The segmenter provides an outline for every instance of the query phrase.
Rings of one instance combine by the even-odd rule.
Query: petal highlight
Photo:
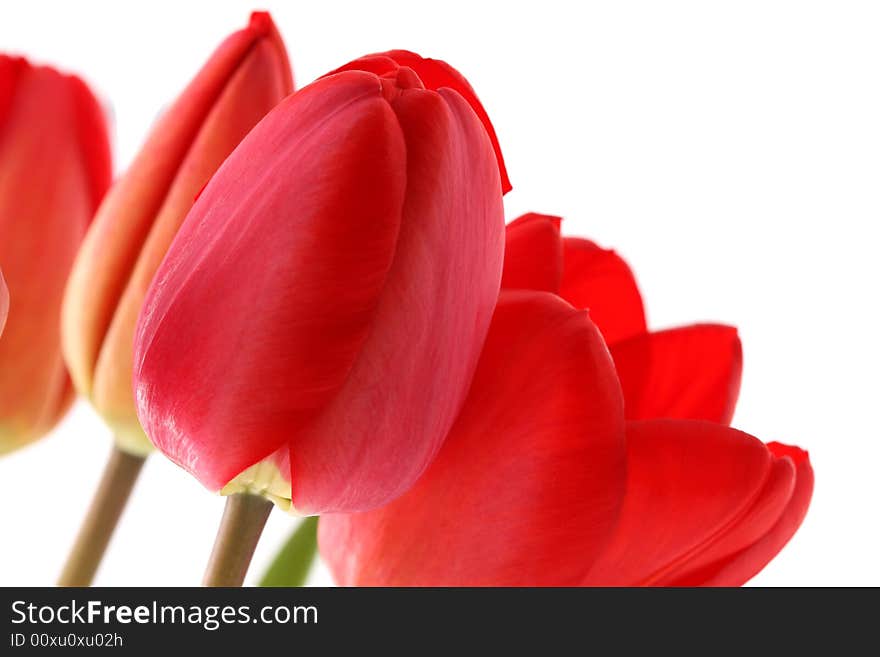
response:
[[[2,270],[0,270],[0,337],[2,335],[5,325],[8,312],[9,302],[9,298],[8,289],[2,274]]]

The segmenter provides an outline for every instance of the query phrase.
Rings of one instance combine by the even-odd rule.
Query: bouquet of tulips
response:
[[[559,217],[529,213],[505,225],[503,195],[512,188],[489,115],[463,74],[443,61],[400,50],[363,56],[296,90],[284,42],[268,14],[255,13],[246,27],[226,38],[158,121],[132,164],[113,183],[105,115],[89,88],[79,79],[10,55],[0,60],[0,454],[23,447],[52,429],[79,393],[90,402],[116,435],[106,470],[58,583],[89,585],[143,463],[157,451],[226,499],[226,509],[204,577],[205,585],[241,585],[270,510],[307,517],[273,566],[266,583],[300,584],[316,547],[339,585],[430,586],[741,585],[763,568],[790,539],[806,515],[814,481],[808,454],[799,448],[760,440],[730,427],[741,379],[742,351],[736,328],[709,323],[650,331],[634,273],[618,254],[583,238],[564,236]]]

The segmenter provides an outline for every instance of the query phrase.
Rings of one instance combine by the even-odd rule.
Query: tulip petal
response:
[[[790,460],[774,459],[766,446],[751,436],[724,426],[700,421],[674,420],[653,420],[627,423],[627,486],[616,534],[583,583],[590,585],[678,585],[689,582],[690,574],[740,551],[768,533],[781,518],[792,496],[795,472]]]
[[[742,350],[736,328],[728,326],[703,324],[644,334],[614,344],[610,347],[624,392],[627,419],[636,420],[659,418],[699,419],[726,424],[731,422],[739,392],[742,370]]]
[[[560,234],[560,226],[561,218],[553,216],[534,213],[527,213],[506,225],[506,234],[504,266],[501,288],[541,290],[555,293],[559,293],[563,268],[563,243]]]
[[[458,419],[434,462],[409,492],[385,507],[367,513],[323,515],[319,527],[320,552],[340,585],[562,585],[579,583],[615,525],[625,472],[621,394],[602,338],[585,313],[576,311],[552,294],[527,291],[502,292],[470,393]]]
[[[355,358],[367,337],[397,244],[404,195],[406,154],[402,131],[373,74],[350,73],[320,80],[289,97],[250,132],[207,185],[181,227],[148,292],[138,325],[135,358],[136,395],[141,423],[155,445],[209,488],[217,491],[246,468],[270,455],[315,419],[350,374]]]
[[[707,586],[740,586],[749,580],[762,570],[774,556],[782,550],[803,522],[811,500],[814,483],[814,476],[807,452],[798,448],[772,442],[767,445],[773,455],[779,460],[791,460],[795,468],[796,478],[791,498],[783,513],[772,529],[748,547],[698,573],[690,574],[684,585],[697,584]]]
[[[590,241],[578,238],[563,238],[563,253],[564,267],[559,294],[577,308],[589,309],[592,320],[598,325],[608,345],[646,331],[645,314],[641,296],[633,273],[625,261],[613,251],[602,248]]]
[[[502,186],[502,194],[511,191],[511,186],[497,136],[488,114],[470,84],[460,72],[444,61],[427,58],[406,50],[392,50],[386,52],[364,56],[337,69],[328,75],[349,70],[359,70],[368,71],[380,76],[396,71],[399,67],[406,67],[413,70],[427,89],[434,90],[449,88],[461,95],[481,121],[491,141],[497,160]]]
[[[396,253],[368,336],[346,382],[318,421],[291,439],[292,496],[297,509],[304,512],[364,510],[386,503],[406,491],[430,463],[457,416],[479,357],[497,298],[503,258],[503,209],[492,148],[483,130],[461,97],[445,89],[438,92],[414,89],[401,92],[392,102],[407,144],[406,199]]]
[[[21,57],[14,57],[0,54],[0,130],[1,132],[12,109],[15,98],[15,92],[21,75],[28,71],[29,66],[26,60]]]

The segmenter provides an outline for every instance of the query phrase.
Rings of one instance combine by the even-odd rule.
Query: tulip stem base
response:
[[[250,494],[234,494],[227,497],[225,509],[203,580],[203,585],[210,587],[238,587],[242,585],[256,547],[268,517],[273,507],[273,503],[265,498]]]
[[[58,586],[90,586],[92,581],[145,461],[145,457],[129,454],[114,446],[104,470],[102,477],[58,581]]]

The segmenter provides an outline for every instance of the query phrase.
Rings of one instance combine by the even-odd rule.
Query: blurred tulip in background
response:
[[[75,254],[111,179],[111,158],[104,112],[84,81],[45,66],[35,66],[23,58],[0,55],[0,264],[8,291],[9,313],[0,344],[0,453],[11,451],[41,437],[54,426],[69,407],[75,395],[61,355],[60,318],[63,291]]]

